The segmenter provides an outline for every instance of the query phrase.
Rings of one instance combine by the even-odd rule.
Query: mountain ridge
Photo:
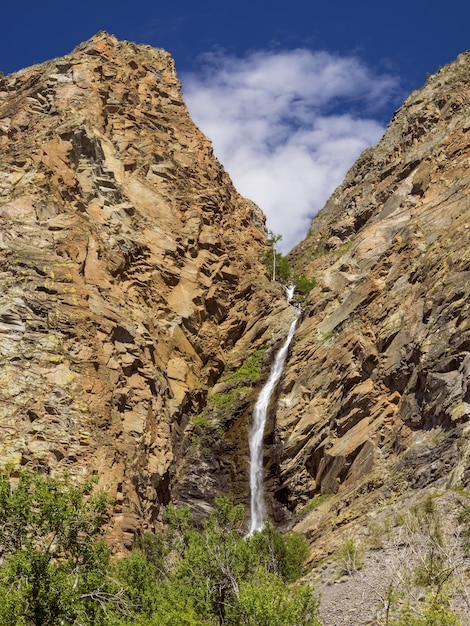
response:
[[[248,435],[254,403],[295,314],[263,261],[270,248],[262,211],[236,192],[229,177],[213,155],[211,144],[189,118],[171,56],[162,50],[124,42],[102,31],[67,55],[0,78],[0,399],[0,461],[80,480],[96,474],[114,499],[109,538],[117,551],[131,547],[137,535],[161,528],[163,507],[169,503],[190,505],[197,518],[207,515],[218,495],[228,495],[237,503],[248,504]],[[452,531],[470,485],[470,340],[468,320],[470,291],[469,162],[470,52],[466,52],[412,93],[395,115],[378,145],[365,151],[313,221],[306,237],[288,256],[294,273],[306,276],[314,286],[303,299],[300,320],[270,412],[265,435],[265,485],[268,515],[280,528],[300,530],[310,541],[309,565],[327,563],[351,535],[367,542],[378,519],[383,525],[430,494],[442,501]],[[343,618],[330,609],[324,624],[361,624],[363,605]],[[333,591],[320,580],[326,597]]]
[[[208,390],[224,370],[229,353],[243,335],[252,332],[262,341],[267,328],[261,319],[276,309],[282,316],[287,307],[280,287],[254,288],[266,272],[259,259],[267,247],[264,218],[255,204],[240,197],[212,153],[211,144],[192,123],[183,102],[172,59],[166,52],[118,40],[101,32],[66,56],[2,78],[0,85],[2,233],[2,392],[4,433],[1,459],[54,472],[67,471],[78,478],[96,472],[116,500],[113,518],[120,540],[130,546],[138,527],[158,524],[161,505],[170,502],[170,476],[176,473],[175,460],[190,416],[203,407]]]

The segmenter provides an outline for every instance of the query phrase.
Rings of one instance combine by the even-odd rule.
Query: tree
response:
[[[243,507],[234,505],[226,498],[217,499],[212,514],[197,524],[188,508],[166,507],[167,529],[162,536],[148,534],[138,539],[135,548],[128,557],[112,562],[109,549],[104,541],[104,526],[110,501],[106,494],[97,490],[93,480],[80,486],[61,480],[17,470],[0,472],[0,625],[7,626],[178,626],[249,626],[253,624],[276,626],[318,626],[317,601],[309,586],[293,587],[291,583],[299,577],[306,552],[305,538],[294,533],[283,536],[270,526],[250,537],[245,536]]]
[[[103,492],[93,492],[95,481],[89,481],[79,487],[66,481],[60,482],[49,477],[21,471],[17,475],[10,469],[0,474],[0,623],[4,626],[18,626],[22,625],[49,626],[60,624],[109,624],[108,618],[114,610],[123,610],[125,603],[124,590],[110,575],[109,551],[102,539],[103,526],[110,500]]]
[[[282,579],[260,568],[250,580],[241,582],[239,595],[240,605],[240,612],[233,624],[243,624],[247,626],[320,626],[317,616],[318,602],[307,586],[290,589]]]
[[[285,282],[289,281],[290,273],[290,268],[288,259],[277,250],[277,243],[282,240],[282,235],[274,233],[270,230],[268,236],[268,242],[271,248],[263,255],[263,261],[270,272],[272,276],[273,281],[279,279]]]
[[[305,539],[300,535],[293,533],[284,536],[269,525],[261,531],[251,536],[245,536],[243,507],[234,505],[226,498],[217,498],[213,512],[199,526],[188,517],[189,510],[176,514],[177,509],[169,508],[169,519],[178,533],[173,540],[179,551],[179,562],[172,579],[179,590],[185,589],[184,596],[193,600],[193,606],[203,623],[215,623],[236,626],[256,624],[281,624],[285,626],[311,626],[319,624],[317,617],[317,601],[309,585],[294,590],[290,584],[300,576],[302,563],[308,553]],[[273,611],[279,615],[278,621],[272,621]]]

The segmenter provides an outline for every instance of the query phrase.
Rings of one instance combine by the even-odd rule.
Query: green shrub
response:
[[[264,355],[264,349],[258,349],[249,356],[237,370],[221,377],[220,381],[230,387],[241,384],[246,385],[257,381],[261,377]]]
[[[332,497],[332,494],[320,494],[313,497],[311,501],[304,506],[296,515],[296,517],[301,517],[314,510],[326,501]]]
[[[358,544],[354,538],[348,538],[338,552],[337,557],[340,567],[340,573],[343,575],[350,575],[356,571],[360,570],[364,564],[364,551]]]
[[[463,626],[463,622],[455,612],[450,608],[450,604],[448,598],[439,598],[438,601],[435,597],[431,596],[426,599],[424,606],[417,608],[408,603],[400,610],[398,616],[389,622],[389,626]]]
[[[109,616],[122,609],[122,587],[110,574],[109,549],[102,540],[103,526],[110,501],[106,494],[94,491],[94,481],[79,486],[23,471],[16,476],[11,469],[0,474],[0,526],[2,530],[0,545],[1,554],[0,571],[0,623],[4,626],[17,626],[25,624],[37,624],[54,626],[61,623],[108,625]]]
[[[318,602],[309,586],[292,586],[300,575],[307,550],[305,539],[296,533],[283,535],[270,526],[252,536],[246,537],[243,506],[234,506],[227,498],[217,498],[213,512],[198,524],[187,507],[167,506],[164,513],[167,529],[161,536],[147,534],[138,539],[135,548],[128,557],[111,562],[109,550],[102,539],[109,499],[104,493],[95,491],[93,482],[80,486],[24,472],[17,477],[5,472],[0,478],[0,625],[5,626],[56,626],[60,624],[80,626],[215,626],[222,624],[229,626],[320,626],[317,618]]]
[[[295,285],[297,292],[303,296],[307,295],[316,285],[318,281],[314,277],[310,279],[303,274],[299,275],[295,275],[293,278],[293,282]]]
[[[215,618],[216,622],[234,626],[257,624],[288,626],[318,625],[316,614],[318,603],[309,586],[293,589],[290,584],[300,576],[303,562],[307,554],[307,547],[304,537],[294,533],[284,536],[268,524],[263,530],[247,538],[244,533],[244,507],[234,505],[226,498],[219,498],[211,515],[203,521],[199,527],[188,516],[187,509],[183,509],[184,524],[173,506],[170,510],[171,525],[179,531],[173,538],[173,544],[178,552],[177,566],[171,579],[180,589],[184,589],[186,598],[191,599],[191,604],[202,623],[208,623]]]
[[[398,521],[406,541],[402,544],[403,556],[403,564],[396,573],[390,585],[386,604],[387,608],[385,625],[390,626],[459,626],[464,623],[451,608],[451,597],[466,597],[466,590],[461,586],[464,576],[462,562],[454,545],[450,545],[444,531],[437,503],[438,493],[433,493],[410,507],[408,511],[404,512]],[[397,534],[400,542],[400,529],[395,527],[390,536]]]

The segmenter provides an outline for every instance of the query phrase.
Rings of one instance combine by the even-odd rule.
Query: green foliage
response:
[[[219,623],[234,626],[253,624],[293,625],[316,624],[317,601],[308,586],[293,590],[290,584],[300,576],[302,564],[307,554],[307,547],[304,537],[294,533],[283,536],[270,525],[260,532],[248,537],[244,537],[244,514],[242,506],[233,506],[227,498],[219,498],[211,515],[198,526],[191,518],[188,509],[166,508],[167,519],[172,529],[171,549],[177,565],[168,581],[181,591],[200,621],[198,623]]]
[[[161,583],[167,575],[167,570],[165,566],[166,549],[162,537],[148,533],[138,539],[136,547],[128,558],[119,560],[116,565],[116,574],[126,590],[126,594],[135,612],[150,617],[156,612],[159,606],[158,602],[159,598],[155,592],[156,585]]]
[[[93,482],[78,486],[58,482],[48,477],[21,472],[17,478],[10,472],[6,471],[0,475],[0,526],[2,530],[0,549],[0,623],[5,626],[17,626],[22,624],[55,625],[59,623],[79,624],[86,618],[88,623],[105,625],[113,611],[121,608],[121,587],[109,574],[109,551],[101,538],[102,528],[109,503],[108,497],[102,492],[92,493]],[[103,610],[104,598],[109,606],[109,611]]]
[[[454,568],[448,563],[447,552],[444,546],[444,539],[441,521],[438,512],[434,496],[428,496],[422,501],[411,508],[411,513],[415,522],[415,529],[420,532],[425,533],[426,541],[426,551],[421,557],[419,562],[414,569],[414,583],[422,587],[435,587],[439,593],[447,580],[452,574]]]
[[[397,617],[389,622],[390,626],[463,626],[463,622],[451,608],[448,598],[441,598],[438,600],[431,594],[426,600],[418,612],[411,604],[407,603],[400,611]]]
[[[164,518],[170,529],[183,537],[193,528],[194,523],[189,506],[181,507],[177,507],[170,504],[165,509],[164,514]]]
[[[266,555],[266,559],[263,563],[265,568],[281,577],[285,582],[293,582],[301,576],[302,570],[302,565],[308,554],[308,546],[304,537],[297,533],[290,533],[283,535],[274,529],[271,524],[267,524],[262,532],[255,534],[247,540],[251,549],[258,555]]]
[[[278,252],[276,254],[277,257],[276,262],[276,275],[278,279],[285,283],[286,283],[290,280],[290,276],[291,272],[290,265],[288,260],[285,256]]]
[[[162,581],[158,586],[154,588],[154,610],[150,616],[136,616],[132,621],[124,623],[126,626],[213,626],[218,623],[212,618],[207,620],[201,617],[196,610],[193,603],[193,598],[187,594],[186,588],[179,587],[172,581]]]
[[[236,371],[220,378],[220,383],[221,382],[231,385],[235,384],[238,385],[241,383],[246,385],[257,381],[261,377],[264,355],[264,349],[258,349],[250,355]]]
[[[316,285],[317,281],[314,277],[310,279],[303,274],[295,275],[292,280],[295,285],[296,290],[300,295],[304,296],[308,294]]]
[[[243,394],[249,391],[250,388],[244,386],[232,389],[225,391],[212,394],[208,397],[208,407],[218,410],[223,409],[227,409],[233,406],[239,397]]]
[[[102,536],[109,500],[104,493],[94,491],[92,482],[79,486],[21,472],[18,478],[6,473],[0,476],[0,526],[2,530],[0,545],[0,625],[5,626],[93,626],[213,626],[217,625],[318,626],[317,601],[309,586],[291,586],[299,578],[307,550],[305,539],[294,533],[283,536],[269,524],[264,530],[249,537],[244,536],[244,507],[234,505],[226,498],[217,499],[212,513],[198,525],[188,508],[167,507],[165,511],[167,529],[161,537],[150,534],[140,537],[130,556],[113,563]]]
[[[288,282],[290,277],[290,267],[288,259],[283,255],[276,248],[277,243],[282,239],[282,235],[277,235],[270,231],[269,232],[268,243],[270,247],[267,252],[263,255],[262,260],[272,277],[272,280],[279,280],[283,282]]]
[[[223,411],[230,411],[243,396],[251,390],[253,385],[261,376],[263,367],[264,349],[258,349],[246,359],[238,369],[225,375],[220,378],[219,383],[224,384],[224,389],[215,393],[210,393],[207,400],[207,408],[198,415],[193,418],[193,423],[196,428],[200,430],[205,430],[209,429],[213,426],[213,422],[208,416],[208,410]]]
[[[307,587],[300,587],[289,590],[285,583],[279,577],[260,568],[250,580],[240,582],[239,597],[240,610],[236,612],[233,624],[243,624],[251,626],[319,626],[320,623],[317,618],[318,602]]]
[[[206,412],[204,410],[203,412],[193,416],[192,418],[192,422],[195,428],[200,430],[204,430],[209,427],[211,426],[211,421],[208,417]]]
[[[306,295],[316,286],[317,282],[315,278],[308,278],[303,274],[297,274],[293,275],[288,258],[280,253],[276,248],[277,243],[282,239],[282,235],[276,235],[270,230],[269,235],[268,242],[270,246],[269,250],[264,254],[262,259],[271,276],[273,281],[277,280],[285,284],[290,282],[294,284],[297,292],[301,297]]]
[[[322,504],[331,498],[333,494],[320,494],[313,497],[311,501],[304,506],[299,512],[299,516],[303,516],[319,507]]]
[[[439,494],[434,492],[415,504],[401,515],[398,526],[389,535],[389,540],[395,536],[397,543],[400,547],[402,565],[396,572],[385,597],[386,619],[384,623],[389,626],[458,626],[463,623],[457,614],[452,610],[451,598],[466,597],[466,591],[459,587],[463,579],[461,570],[462,562],[459,551],[454,544],[450,545],[444,530],[437,502]]]
[[[338,552],[337,557],[340,567],[340,573],[349,575],[362,568],[364,564],[364,551],[358,544],[354,538],[348,538]]]

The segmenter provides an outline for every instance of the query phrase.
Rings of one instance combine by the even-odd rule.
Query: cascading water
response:
[[[285,289],[287,300],[289,302],[291,301],[294,295],[295,289],[295,285],[288,285],[290,286],[286,286]]]
[[[297,316],[290,327],[286,341],[277,353],[270,375],[259,395],[253,413],[253,422],[249,438],[250,458],[250,487],[251,493],[250,500],[251,518],[250,522],[249,535],[262,529],[264,525],[263,469],[263,440],[268,408],[272,394],[281,376],[289,347],[295,331],[297,320]],[[288,300],[292,297],[293,293],[287,292]]]

